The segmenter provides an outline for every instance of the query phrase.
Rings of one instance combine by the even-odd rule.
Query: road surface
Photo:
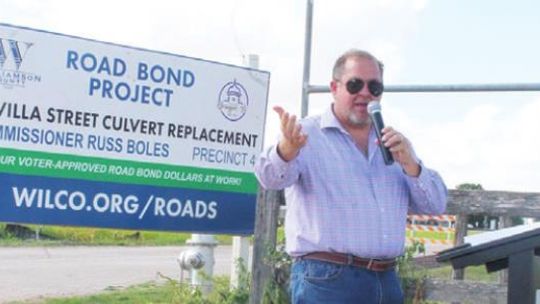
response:
[[[176,258],[185,247],[178,246],[162,247],[82,247],[0,247],[0,304],[16,300],[36,299],[40,297],[55,297],[92,294],[98,293],[108,288],[124,287],[160,279],[158,273],[172,278],[179,279],[180,271]],[[223,275],[230,273],[231,257],[231,246],[217,246],[215,252],[215,263],[214,274]]]

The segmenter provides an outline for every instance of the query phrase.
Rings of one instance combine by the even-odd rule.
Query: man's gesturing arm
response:
[[[255,167],[256,175],[263,187],[267,189],[282,189],[295,183],[299,176],[298,162],[294,161],[300,150],[307,144],[307,135],[302,133],[301,126],[297,121],[295,115],[291,115],[279,106],[275,106],[274,111],[279,115],[280,121],[281,136],[277,145],[265,149],[258,159]]]
[[[277,146],[277,151],[280,156],[283,160],[287,162],[295,158],[298,153],[302,147],[306,144],[307,140],[307,135],[301,132],[301,125],[296,123],[296,115],[291,115],[287,112],[280,106],[276,106],[272,109],[279,115],[280,119],[280,126],[282,134],[282,137]]]

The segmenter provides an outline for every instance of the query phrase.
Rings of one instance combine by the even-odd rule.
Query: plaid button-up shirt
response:
[[[299,256],[312,252],[320,251],[345,253],[368,258],[392,258],[403,254],[405,239],[406,217],[408,213],[437,214],[444,212],[446,206],[447,190],[439,174],[421,164],[421,174],[417,177],[411,177],[405,174],[398,163],[386,167],[377,144],[375,132],[371,129],[367,156],[359,150],[351,136],[341,125],[330,108],[324,114],[307,118],[300,121],[303,132],[308,133],[308,141],[295,159],[289,162],[283,161],[277,153],[276,145],[267,148],[260,156],[256,164],[256,174],[261,184],[268,189],[286,189],[287,201],[287,210],[285,222],[286,250],[292,256]]]

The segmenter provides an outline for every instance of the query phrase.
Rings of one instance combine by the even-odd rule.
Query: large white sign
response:
[[[0,220],[32,221],[19,214],[31,210],[43,216],[63,217],[69,214],[76,215],[74,219],[63,224],[78,224],[80,212],[105,220],[105,226],[112,226],[107,217],[131,214],[148,229],[248,232],[247,222],[240,228],[227,228],[225,223],[236,218],[229,210],[239,211],[247,205],[253,214],[257,183],[252,170],[255,158],[262,148],[269,79],[269,73],[251,69],[172,54],[123,46],[8,25],[0,24],[0,180],[2,184],[0,208]],[[151,217],[171,218],[172,223],[163,225],[145,225],[143,219]],[[204,219],[188,225],[177,219]],[[127,206],[135,202],[141,207],[134,211]],[[101,187],[111,187],[110,192],[100,194]],[[135,222],[122,228],[139,228]],[[164,192],[170,191],[169,197],[158,196]],[[131,196],[135,197],[129,204],[125,199]],[[52,200],[46,209],[45,200]]]

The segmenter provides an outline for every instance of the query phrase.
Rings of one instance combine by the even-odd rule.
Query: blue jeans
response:
[[[301,259],[294,262],[292,266],[290,286],[292,303],[297,304],[303,304],[322,303],[327,304],[331,303],[394,304],[398,304],[403,303],[403,293],[396,272],[392,270],[381,272],[377,272],[354,266],[337,264],[315,260]]]

